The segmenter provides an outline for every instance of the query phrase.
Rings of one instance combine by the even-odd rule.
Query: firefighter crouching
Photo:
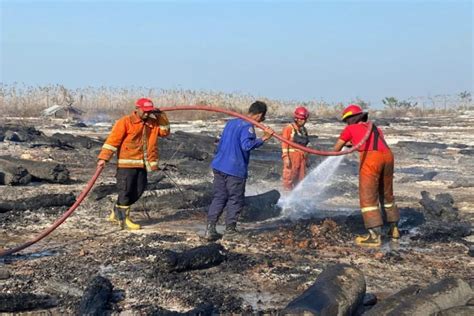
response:
[[[298,149],[294,148],[283,142],[282,143],[282,148],[283,170],[282,174],[283,188],[288,191],[292,190],[299,182],[303,180],[306,174],[306,169],[308,165],[308,154]],[[283,130],[282,137],[301,145],[306,146],[308,145],[309,141],[307,130],[304,126],[309,116],[309,111],[304,107],[297,107],[294,112],[294,119],[293,123],[287,125]]]
[[[363,246],[374,246],[376,247],[381,245],[381,228],[383,225],[382,213],[380,207],[384,208],[386,215],[386,220],[391,225],[388,233],[389,237],[396,240],[400,238],[400,233],[398,227],[398,222],[400,218],[399,212],[394,201],[393,188],[394,158],[392,153],[389,147],[385,141],[381,130],[373,124],[373,129],[369,138],[363,146],[359,149],[360,161],[359,184],[359,192],[360,206],[365,226],[368,230],[368,234],[363,236],[358,236],[355,240],[356,244]],[[351,104],[343,111],[342,120],[348,124],[341,134],[337,142],[334,147],[334,151],[340,151],[346,143],[358,144],[366,134],[368,126],[368,112],[363,112],[359,105]]]
[[[147,182],[147,171],[158,171],[158,137],[167,137],[170,133],[170,128],[168,119],[165,113],[154,107],[152,100],[146,98],[142,98],[136,101],[136,109],[130,114],[119,119],[114,125],[110,134],[104,144],[98,158],[98,165],[102,166],[112,158],[113,154],[117,152],[117,174],[116,174],[118,194],[118,199],[114,208],[109,217],[109,221],[118,223],[122,229],[139,230],[141,226],[133,222],[130,218],[130,208],[140,197],[146,188]]]

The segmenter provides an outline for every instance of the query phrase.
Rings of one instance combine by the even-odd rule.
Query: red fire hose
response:
[[[94,174],[87,184],[85,188],[78,197],[75,203],[59,218],[48,228],[46,229],[33,239],[21,245],[14,248],[0,251],[0,257],[9,255],[22,250],[30,246],[39,241],[48,235],[53,231],[67,219],[76,209],[81,203],[87,195],[92,188],[95,182],[105,166],[98,166]]]
[[[368,130],[362,141],[357,144],[351,148],[346,150],[337,152],[335,151],[322,151],[303,146],[299,144],[295,143],[284,138],[277,134],[273,134],[273,137],[294,147],[308,153],[323,156],[336,156],[348,154],[353,152],[357,150],[366,142],[370,135],[372,130],[372,124],[373,123],[369,122]],[[229,110],[219,108],[215,107],[205,106],[175,106],[171,107],[160,107],[160,111],[169,111],[192,110],[198,110],[223,113],[243,119],[264,130],[268,127],[252,119],[245,115]]]
[[[75,203],[59,218],[48,228],[46,229],[33,239],[17,247],[0,251],[0,257],[6,256],[22,250],[30,246],[39,241],[48,235],[60,225],[74,212],[84,199],[92,188],[105,166],[97,167],[97,168],[94,174],[78,197]],[[306,147],[288,140],[277,134],[273,134],[273,137],[292,146],[308,153],[324,156],[335,156],[348,154],[353,152],[362,146],[366,142],[370,135],[372,130],[372,124],[370,121],[367,132],[362,141],[351,148],[347,150],[337,152],[333,151],[322,151]],[[264,130],[268,128],[266,126],[246,116],[236,112],[215,107],[203,106],[174,106],[172,107],[161,107],[160,111],[200,110],[223,113],[243,119]]]

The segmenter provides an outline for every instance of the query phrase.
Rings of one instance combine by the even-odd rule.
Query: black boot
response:
[[[229,239],[231,239],[239,236],[241,233],[240,231],[236,229],[236,223],[230,223],[232,224],[227,224],[226,227],[224,234],[224,238]]]
[[[205,236],[208,241],[215,241],[223,237],[222,236],[222,235],[217,232],[216,227],[216,223],[208,223]]]

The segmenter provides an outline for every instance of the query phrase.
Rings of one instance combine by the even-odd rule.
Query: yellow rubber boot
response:
[[[401,234],[400,233],[399,229],[396,223],[391,223],[390,229],[389,229],[388,233],[388,237],[392,238],[392,240],[396,240],[400,239]]]
[[[125,224],[126,212],[128,208],[129,210],[129,206],[123,206],[116,204],[114,207],[113,214],[109,215],[108,221],[109,220],[117,224],[122,228],[120,229],[124,229],[126,225]]]
[[[117,222],[117,220],[115,216],[115,212],[113,209],[107,219],[107,221],[115,223]]]
[[[137,230],[141,229],[141,227],[140,225],[133,222],[130,217],[130,207],[126,210],[125,223],[125,227],[130,230]]]
[[[380,229],[379,227],[374,229],[369,229],[369,233],[365,235],[355,237],[355,243],[360,246],[367,247],[380,247],[382,243],[381,242],[381,236]]]

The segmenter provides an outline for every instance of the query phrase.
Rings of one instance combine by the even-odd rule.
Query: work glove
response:
[[[150,116],[153,118],[158,119],[162,112],[159,108],[155,108],[154,110],[150,111]]]
[[[286,157],[283,157],[283,163],[285,168],[291,168],[291,161],[288,156],[284,156]]]

